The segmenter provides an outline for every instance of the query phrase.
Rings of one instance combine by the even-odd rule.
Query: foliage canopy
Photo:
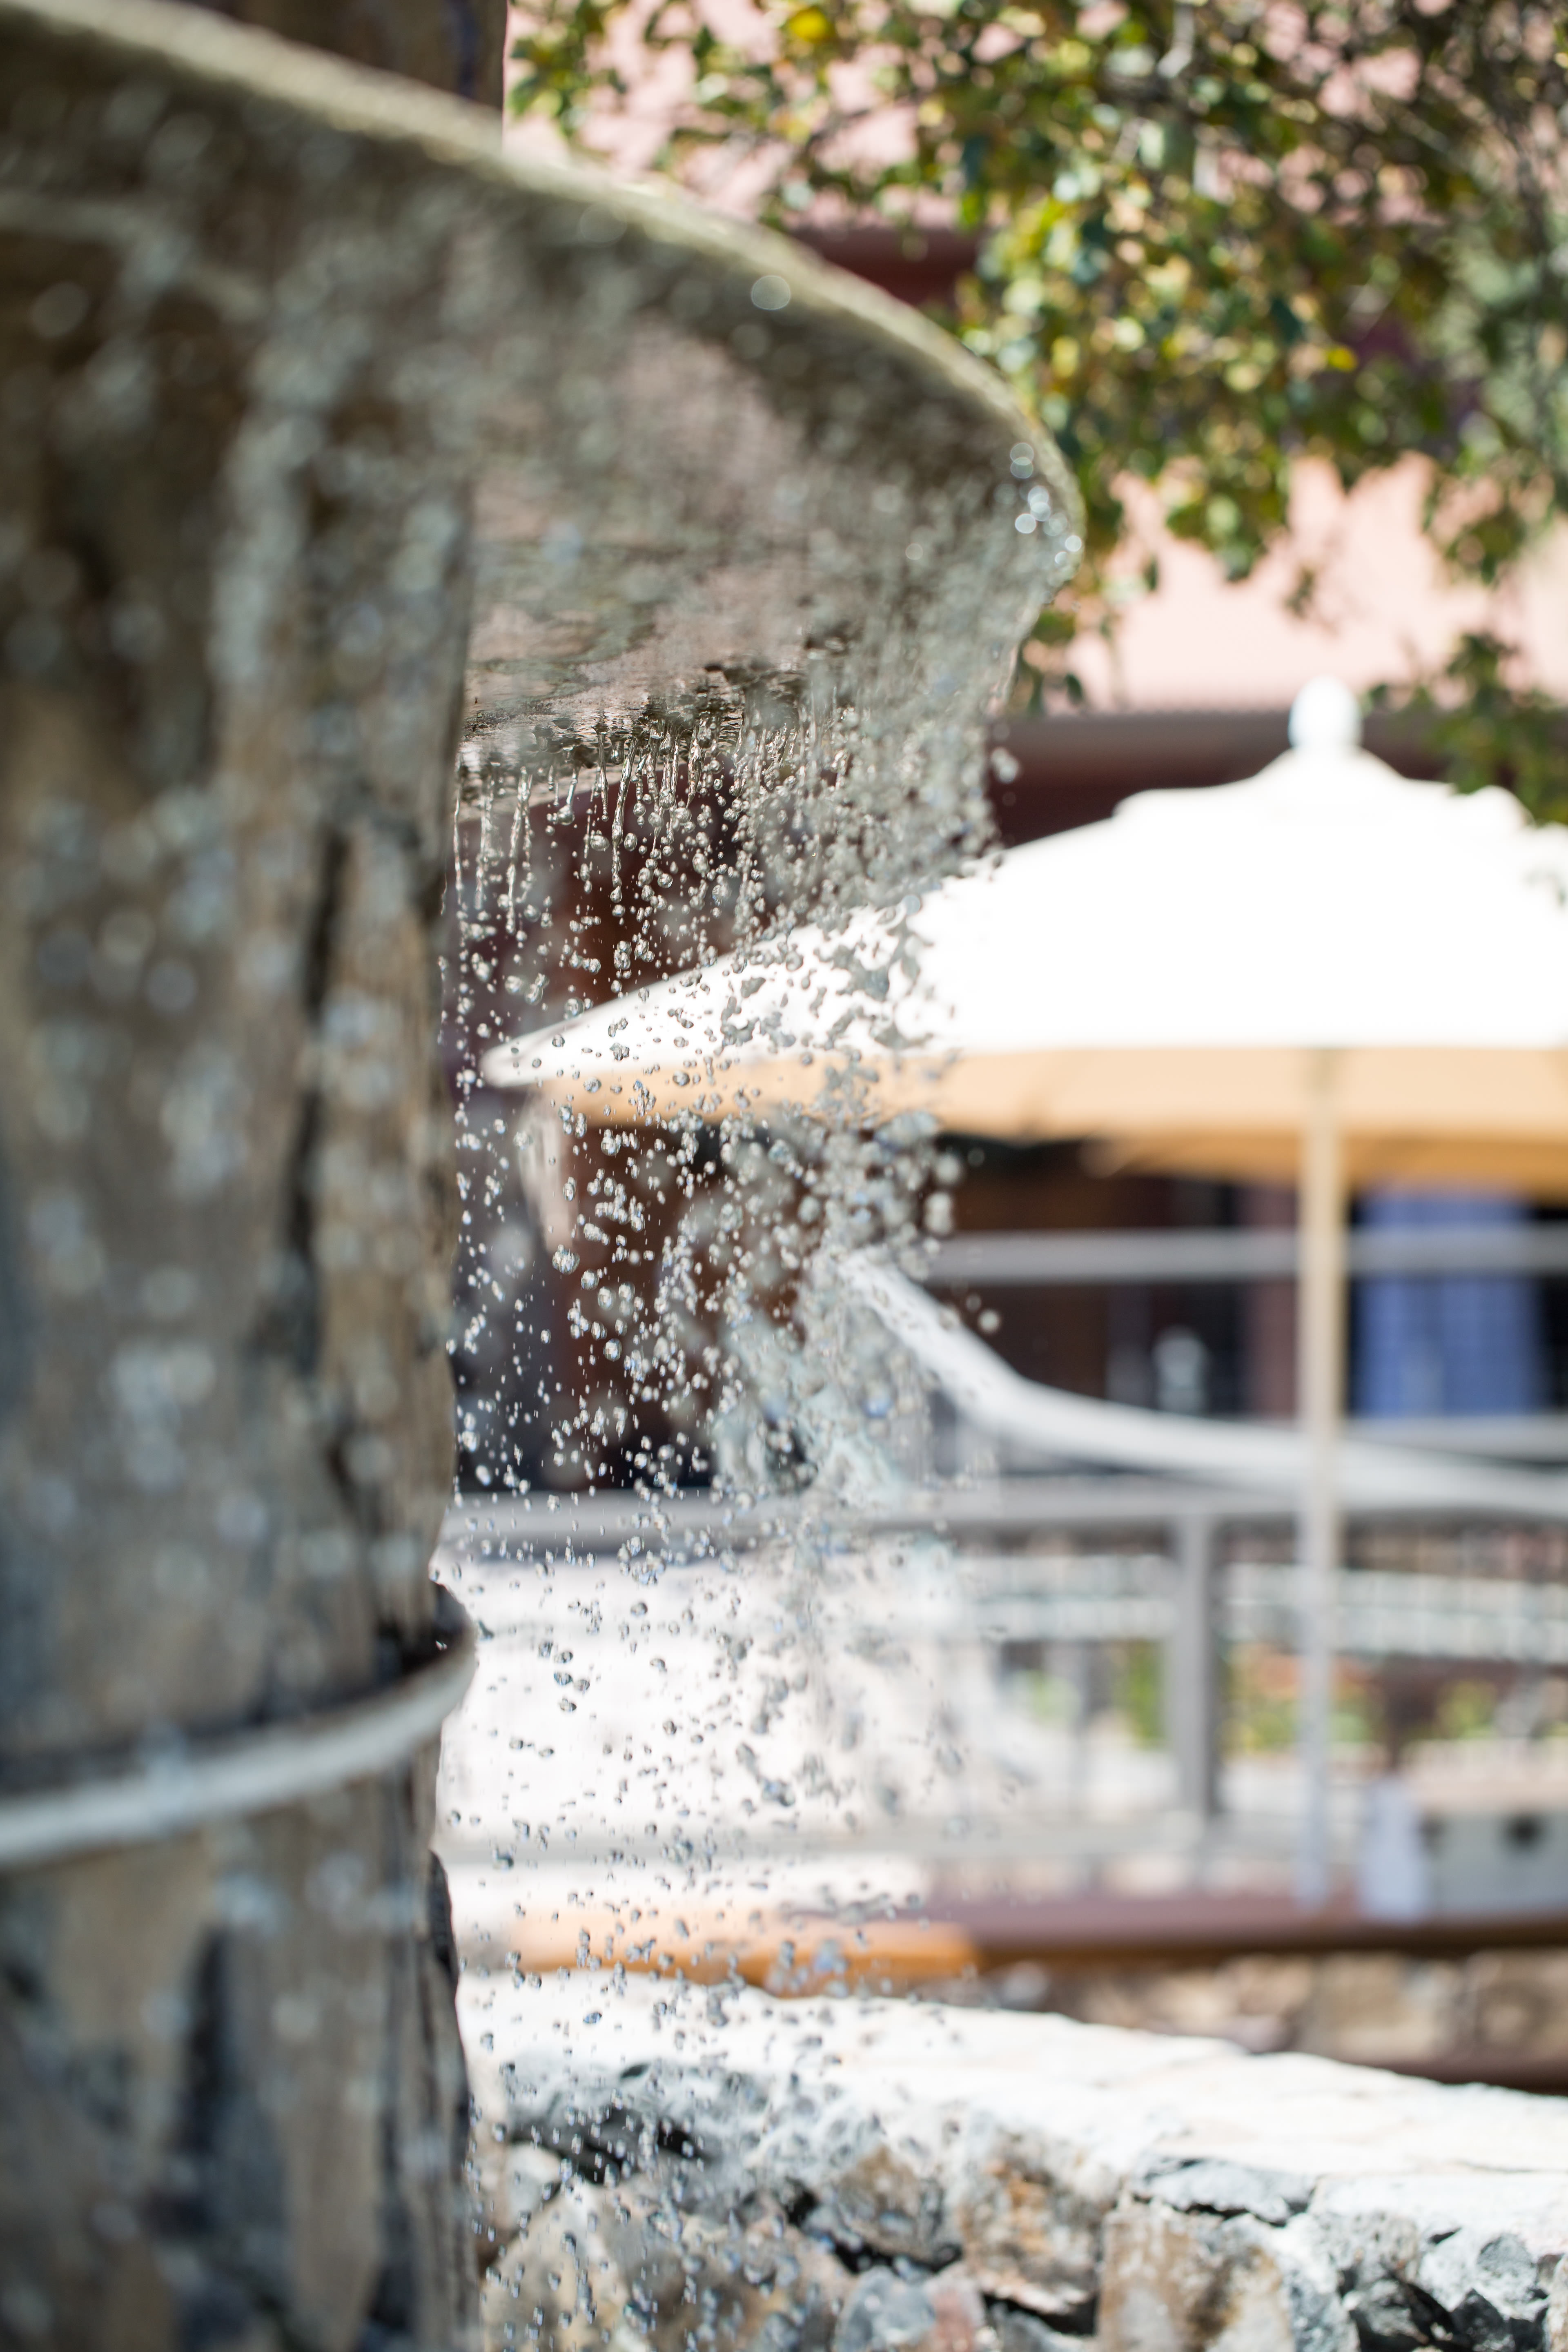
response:
[[[1131,477],[1155,485],[1171,530],[1210,550],[1230,577],[1243,577],[1286,524],[1291,470],[1304,456],[1326,458],[1346,487],[1414,452],[1431,462],[1426,528],[1457,576],[1491,585],[1506,577],[1568,492],[1568,11],[1534,0],[1050,0],[999,7],[979,0],[763,0],[742,15],[730,0],[538,0],[515,48],[515,108],[546,110],[573,142],[629,101],[637,47],[681,84],[661,165],[701,185],[740,170],[763,217],[787,227],[811,207],[905,223],[940,212],[984,240],[952,323],[1049,426],[1079,477],[1089,515],[1088,562],[1069,610],[1045,617],[1043,646],[1113,619],[1135,577],[1122,489]],[[1456,647],[1451,684],[1508,701],[1506,651],[1487,637]]]

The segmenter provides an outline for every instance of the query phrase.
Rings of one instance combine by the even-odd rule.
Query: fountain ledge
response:
[[[1220,2042],[1158,2037],[1060,2019],[855,1999],[781,2002],[744,1990],[708,1992],[577,1970],[543,1982],[469,1972],[461,1999],[479,2121],[489,2343],[555,2346],[827,2347],[836,2352],[1568,2352],[1568,2101],[1434,2084],[1305,2055],[1248,2056]]]

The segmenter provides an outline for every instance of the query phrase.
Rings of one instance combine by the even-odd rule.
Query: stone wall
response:
[[[584,2352],[590,2347],[825,2352],[1563,2352],[1568,2337],[1568,2103],[1481,2088],[1446,2088],[1301,2055],[1249,2057],[1226,2046],[1027,2017],[879,2001],[778,2003],[751,1992],[678,1992],[582,1969],[548,1981],[468,1977],[464,2026],[475,2065],[489,2343]]]

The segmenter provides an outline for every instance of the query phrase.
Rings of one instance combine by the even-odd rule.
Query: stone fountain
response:
[[[0,872],[6,896],[0,1040],[0,2342],[67,2347],[455,2346],[467,2338],[474,2272],[461,2177],[468,2122],[443,1886],[426,1861],[437,1737],[467,1677],[469,1635],[426,1575],[450,1477],[447,1274],[455,1221],[450,1115],[433,1057],[440,985],[435,954],[460,722],[479,750],[463,785],[496,826],[656,724],[761,794],[807,791],[826,888],[888,890],[971,842],[981,719],[1020,633],[1075,559],[1071,488],[998,388],[932,331],[776,242],[586,174],[510,162],[478,109],[155,0],[0,0]],[[414,7],[382,58],[462,88],[468,68],[426,64]],[[314,27],[330,47],[357,47],[347,8]]]

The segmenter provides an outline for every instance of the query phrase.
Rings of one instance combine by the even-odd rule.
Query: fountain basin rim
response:
[[[434,1740],[446,1718],[460,1703],[475,1671],[475,1627],[450,1595],[443,1593],[440,1623],[447,1645],[408,1668],[398,1681],[338,1706],[260,1726],[245,1733],[190,1737],[168,1760],[137,1759],[92,1779],[0,1798],[0,1870],[29,1869],[107,1851],[156,1843],[217,1822],[275,1811],[391,1770]]]
[[[625,181],[585,165],[509,154],[500,146],[500,123],[489,110],[172,0],[0,0],[0,26],[9,22],[124,51],[128,63],[160,64],[296,109],[322,127],[415,147],[435,163],[457,166],[495,185],[558,204],[576,203],[609,214],[652,241],[686,247],[695,258],[731,270],[736,278],[784,275],[790,287],[789,311],[875,337],[940,380],[932,388],[985,415],[1011,443],[1027,442],[1037,470],[1079,530],[1082,503],[1075,481],[1047,433],[1026,415],[999,375],[916,310],[829,264],[783,234],[712,213],[675,189]]]

